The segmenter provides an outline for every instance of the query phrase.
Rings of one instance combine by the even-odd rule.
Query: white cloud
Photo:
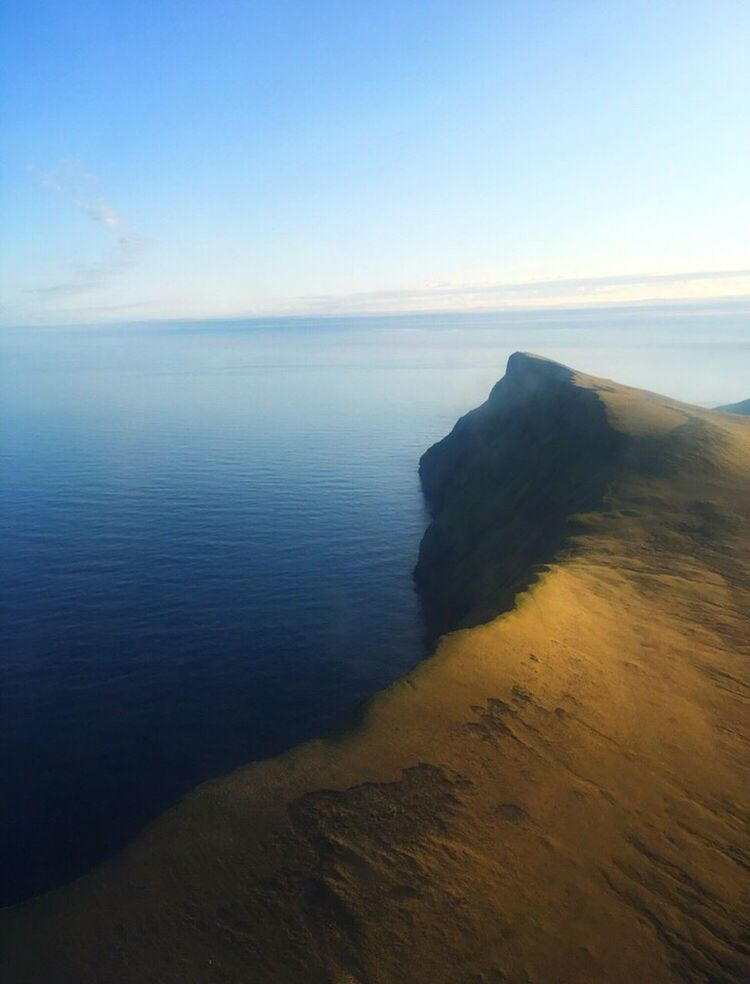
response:
[[[100,193],[96,178],[84,170],[78,162],[67,162],[49,171],[41,171],[33,166],[29,169],[43,188],[59,196],[93,221],[101,225],[112,234],[113,240],[107,253],[100,261],[93,263],[75,263],[70,265],[59,282],[31,288],[26,292],[47,305],[68,296],[96,290],[105,286],[114,278],[130,268],[140,254],[150,246],[151,240],[132,230],[125,228],[118,212]]]
[[[616,304],[663,300],[683,300],[750,296],[750,269],[694,271],[647,275],[632,274],[579,278],[555,278],[536,281],[514,282],[497,281],[470,283],[456,283],[444,282],[415,287],[337,295],[316,295],[296,298],[298,310],[313,313],[389,313],[414,311],[495,310],[518,308],[537,308],[609,303]]]
[[[100,222],[108,228],[113,230],[117,228],[119,224],[119,218],[113,207],[103,202],[88,204],[79,201],[79,206],[88,216],[96,221]]]

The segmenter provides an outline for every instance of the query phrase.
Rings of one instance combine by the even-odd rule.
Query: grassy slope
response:
[[[750,581],[750,422],[572,374],[557,389],[562,401],[581,399],[615,433],[616,455],[606,460],[606,499],[599,509],[577,519],[574,536],[505,616],[443,637],[434,656],[373,701],[359,728],[347,736],[312,743],[202,786],[161,819],[124,854],[81,882],[4,914],[2,979],[12,982],[392,982],[594,982],[741,981],[749,974],[748,929],[748,683]],[[450,494],[432,505],[450,543],[465,535],[464,548],[482,560],[486,527],[467,527]],[[550,368],[531,359],[521,363],[526,381],[514,398],[513,426],[522,427],[547,388],[539,380]],[[504,469],[486,469],[474,455],[467,466],[498,482],[498,501],[509,496]],[[466,575],[448,561],[445,574],[465,600]],[[475,445],[480,458],[495,438],[491,427]],[[488,565],[481,570],[482,606],[486,604]],[[525,478],[530,496],[539,492],[532,469]],[[471,624],[478,612],[455,613]],[[541,548],[528,562],[543,563]]]

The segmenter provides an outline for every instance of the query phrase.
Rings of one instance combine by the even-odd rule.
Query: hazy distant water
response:
[[[426,521],[416,477],[419,454],[488,393],[514,348],[538,351],[583,369],[707,404],[750,397],[750,332],[746,306],[734,305],[688,318],[658,311],[569,316],[460,316],[162,325],[73,329],[6,329],[0,333],[0,646],[0,825],[2,901],[15,900],[76,876],[113,851],[155,815],[200,781],[334,727],[364,698],[408,669],[421,655],[421,630],[410,576]]]

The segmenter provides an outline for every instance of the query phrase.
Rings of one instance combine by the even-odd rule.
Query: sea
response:
[[[0,329],[0,904],[10,904],[73,880],[110,857],[197,784],[307,739],[345,727],[372,694],[409,670],[426,652],[412,573],[427,518],[416,473],[421,452],[449,431],[458,417],[484,400],[514,350],[537,352],[582,370],[709,406],[750,397],[750,305],[747,301],[553,311],[191,321]]]

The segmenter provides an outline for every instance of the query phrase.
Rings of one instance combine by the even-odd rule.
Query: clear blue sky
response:
[[[639,298],[750,294],[750,4],[745,0],[631,0],[426,2],[371,0],[244,0],[5,0],[2,30],[2,281],[5,322],[20,323],[266,313],[485,307]]]

